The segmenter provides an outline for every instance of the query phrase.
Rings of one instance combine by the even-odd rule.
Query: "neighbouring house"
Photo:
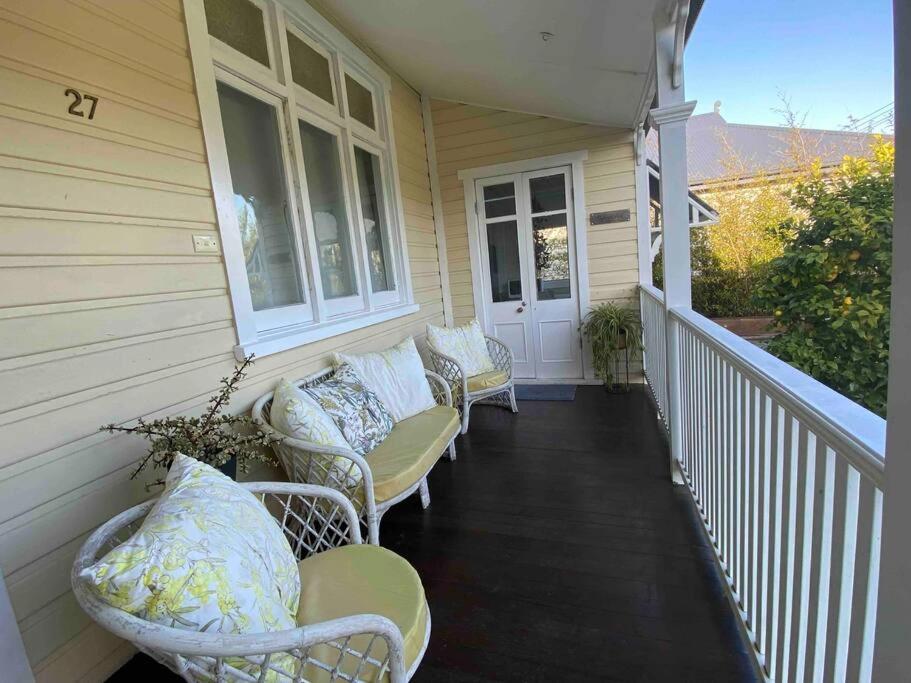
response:
[[[814,680],[870,680],[870,670],[907,672],[911,603],[902,586],[911,564],[904,536],[911,472],[901,461],[911,407],[901,395],[890,406],[890,460],[885,460],[887,422],[696,314],[690,307],[689,226],[714,221],[712,207],[693,193],[686,123],[696,103],[685,99],[684,49],[702,7],[701,0],[606,3],[595,0],[373,0],[0,0],[0,513],[0,629],[5,673],[29,670],[42,682],[106,680],[136,653],[134,646],[102,628],[78,606],[69,581],[75,555],[93,529],[151,495],[130,473],[146,444],[97,430],[103,424],[199,412],[238,359],[258,357],[232,408],[246,412],[281,379],[303,377],[328,365],[332,352],[383,349],[412,335],[422,347],[427,324],[454,326],[474,319],[508,346],[518,383],[598,384],[579,322],[600,302],[622,302],[642,310],[646,388],[616,397],[584,385],[576,402],[523,403],[518,414],[482,408],[458,446],[468,457],[436,469],[429,483],[449,493],[425,511],[399,506],[388,542],[421,570],[434,618],[425,681],[442,679],[450,667],[477,679],[669,678],[680,670],[702,681],[723,670],[775,681],[787,671],[812,671]],[[651,286],[650,202],[661,203],[665,292]],[[911,56],[899,43],[896,85],[906,99]],[[909,183],[911,150],[898,146],[897,187]],[[899,357],[892,372],[897,387],[911,381],[911,364]],[[893,345],[907,347],[908,319],[898,310]],[[896,36],[911,30],[908,8],[896,3]],[[662,153],[649,162],[644,139],[656,129]],[[911,263],[911,246],[896,238],[896,262]],[[911,221],[911,206],[897,194],[896,220]],[[896,300],[911,297],[911,280],[896,279]],[[271,480],[285,475],[264,467],[249,476]]]
[[[788,184],[797,170],[811,160],[818,160],[823,174],[837,167],[846,156],[867,156],[879,135],[848,130],[831,130],[728,123],[720,113],[721,103],[716,101],[713,112],[692,116],[687,123],[687,172],[691,196],[693,228],[717,222],[717,212],[712,206],[713,198],[720,192],[731,192],[746,189],[757,179]],[[657,165],[659,154],[657,133],[650,130],[646,137],[647,157],[655,185],[659,184]],[[655,186],[652,191],[653,259],[660,247],[660,213],[659,190]]]

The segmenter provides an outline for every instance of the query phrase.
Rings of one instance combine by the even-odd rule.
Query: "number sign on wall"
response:
[[[72,88],[65,89],[65,96],[74,98],[68,109],[68,113],[75,116],[84,117],[93,120],[99,99],[94,96],[82,93]],[[86,102],[91,102],[90,107],[86,112],[84,104]]]

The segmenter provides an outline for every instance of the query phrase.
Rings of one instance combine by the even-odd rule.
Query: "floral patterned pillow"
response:
[[[281,433],[294,438],[324,446],[339,448],[349,451],[351,447],[344,437],[335,422],[312,396],[283,378],[278,384],[274,393],[270,415],[272,426]],[[350,459],[339,456],[334,459],[334,467],[340,480],[347,481],[350,486],[361,480],[362,473],[359,467],[353,465]]]
[[[256,497],[211,467],[185,455],[177,455],[166,479],[164,491],[135,534],[79,575],[104,601],[135,616],[167,626],[189,630],[235,634],[256,633],[295,628],[301,588],[296,559],[279,525]],[[236,663],[249,670],[252,664]]]
[[[338,368],[332,378],[312,387],[304,389],[333,420],[352,449],[361,456],[365,456],[373,450],[388,436],[394,425],[391,415],[376,395],[368,389],[348,364],[342,364]]]
[[[491,371],[496,369],[488,351],[484,334],[477,319],[473,319],[465,325],[453,328],[438,327],[430,324],[427,325],[427,338],[432,347],[444,354],[453,358],[461,364],[465,373],[469,377]]]

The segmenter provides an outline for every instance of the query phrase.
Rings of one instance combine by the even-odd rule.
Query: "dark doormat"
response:
[[[515,384],[515,394],[517,400],[554,401],[573,401],[576,393],[576,385],[570,384]]]

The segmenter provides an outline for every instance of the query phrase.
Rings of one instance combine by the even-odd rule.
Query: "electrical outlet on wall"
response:
[[[198,253],[218,253],[218,244],[217,240],[214,236],[202,235],[193,235],[194,251]]]

